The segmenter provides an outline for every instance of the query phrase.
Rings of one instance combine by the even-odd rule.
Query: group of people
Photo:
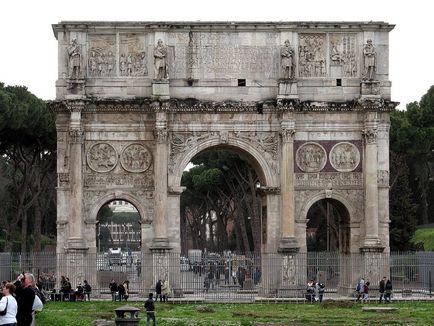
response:
[[[2,287],[0,305],[0,325],[7,326],[31,326],[36,325],[35,318],[35,312],[42,311],[45,298],[37,286],[35,278],[32,273],[23,273],[18,276],[15,282],[6,281],[2,283]]]
[[[383,298],[385,303],[391,303],[392,288],[392,284],[391,280],[384,276],[379,283],[379,303],[383,303]],[[370,283],[369,281],[365,281],[363,277],[357,282],[356,291],[357,297],[356,301],[361,301],[365,303],[369,301],[369,291]]]
[[[55,289],[53,289],[51,295],[52,301],[60,300],[63,301],[86,301],[86,297],[89,302],[90,300],[90,296],[92,289],[90,285],[87,280],[84,280],[83,283],[79,283],[73,291],[72,285],[68,277],[64,276],[61,276],[60,287],[59,291],[60,295],[58,296]]]
[[[168,299],[171,293],[170,285],[169,284],[168,280],[162,279],[164,280],[159,279],[156,284],[155,289],[156,294],[155,301],[160,300],[160,302],[168,302]]]
[[[118,301],[116,300],[123,301],[121,300],[127,301],[129,297],[129,282],[130,281],[126,280],[123,282],[118,284],[114,279],[112,279],[109,285],[112,297],[112,301]]]
[[[324,283],[319,282],[314,280],[315,279],[311,279],[308,283],[307,285],[306,294],[306,299],[310,302],[322,302],[325,290],[325,286]]]

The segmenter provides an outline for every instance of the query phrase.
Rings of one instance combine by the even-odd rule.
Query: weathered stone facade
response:
[[[123,198],[136,206],[141,216],[143,252],[180,251],[179,216],[182,172],[191,159],[200,152],[214,146],[229,148],[243,155],[256,169],[260,178],[265,209],[263,252],[306,252],[307,211],[316,201],[327,198],[337,201],[344,207],[347,217],[348,252],[389,250],[388,174],[389,168],[389,113],[398,103],[391,102],[388,69],[388,34],[394,26],[381,22],[268,22],[168,22],[61,22],[52,26],[58,42],[58,65],[57,98],[51,105],[57,115],[58,151],[58,252],[96,252],[96,213],[107,201]]]

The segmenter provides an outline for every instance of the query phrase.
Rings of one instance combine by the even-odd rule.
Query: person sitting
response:
[[[92,289],[87,280],[85,280],[83,281],[84,285],[83,284],[84,292],[84,299],[86,302],[86,295],[89,302],[90,300],[90,294],[92,290]]]
[[[74,291],[76,301],[83,301],[84,299],[84,289],[81,283],[80,282],[75,291],[75,293]]]

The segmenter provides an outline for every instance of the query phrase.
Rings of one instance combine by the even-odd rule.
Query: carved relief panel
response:
[[[299,48],[298,52],[299,58],[299,77],[322,77],[326,76],[326,40],[325,34],[299,34]]]
[[[93,171],[98,172],[108,172],[114,169],[118,161],[118,155],[116,151],[113,146],[107,143],[98,143],[93,145],[87,153],[87,157],[86,155],[88,165]]]
[[[359,165],[360,161],[360,153],[358,149],[354,144],[347,142],[342,142],[333,146],[330,152],[329,157],[330,162],[333,168],[340,172],[349,172],[354,170]]]
[[[127,77],[139,77],[148,76],[149,71],[148,58],[148,53],[147,49],[146,44],[147,35],[125,34],[120,34],[119,55],[119,75]]]
[[[103,188],[116,186],[124,188],[139,187],[143,189],[153,189],[154,185],[153,159],[151,150],[143,144],[137,142],[133,143],[114,141],[109,142],[93,142],[87,144],[86,160],[87,164],[84,174],[84,188]]]
[[[88,65],[88,77],[109,77],[116,76],[116,35],[89,35],[89,42]]]
[[[330,34],[329,39],[329,48],[330,70],[330,75],[333,77],[358,77],[358,53],[356,45],[356,34]]]
[[[318,143],[309,142],[304,144],[297,150],[296,155],[296,163],[300,170],[304,172],[317,172],[321,171],[324,167],[327,161],[327,155],[325,149]]]
[[[140,144],[131,144],[126,147],[123,151],[121,157],[121,162],[122,166],[126,171],[131,172],[143,172],[147,170],[150,166],[152,162],[152,155],[148,148]]]

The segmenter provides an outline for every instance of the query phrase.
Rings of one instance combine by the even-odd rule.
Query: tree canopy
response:
[[[5,250],[18,249],[25,251],[31,246],[37,250],[41,248],[41,234],[54,235],[56,216],[55,206],[56,158],[56,140],[54,116],[48,109],[45,102],[39,99],[22,86],[5,86],[0,82],[0,147],[1,173],[6,191],[2,193],[3,198],[9,209],[3,210],[0,216],[3,226],[3,234],[5,241]],[[28,234],[34,234],[34,243],[28,243]],[[14,243],[12,239],[20,239],[20,244]]]

